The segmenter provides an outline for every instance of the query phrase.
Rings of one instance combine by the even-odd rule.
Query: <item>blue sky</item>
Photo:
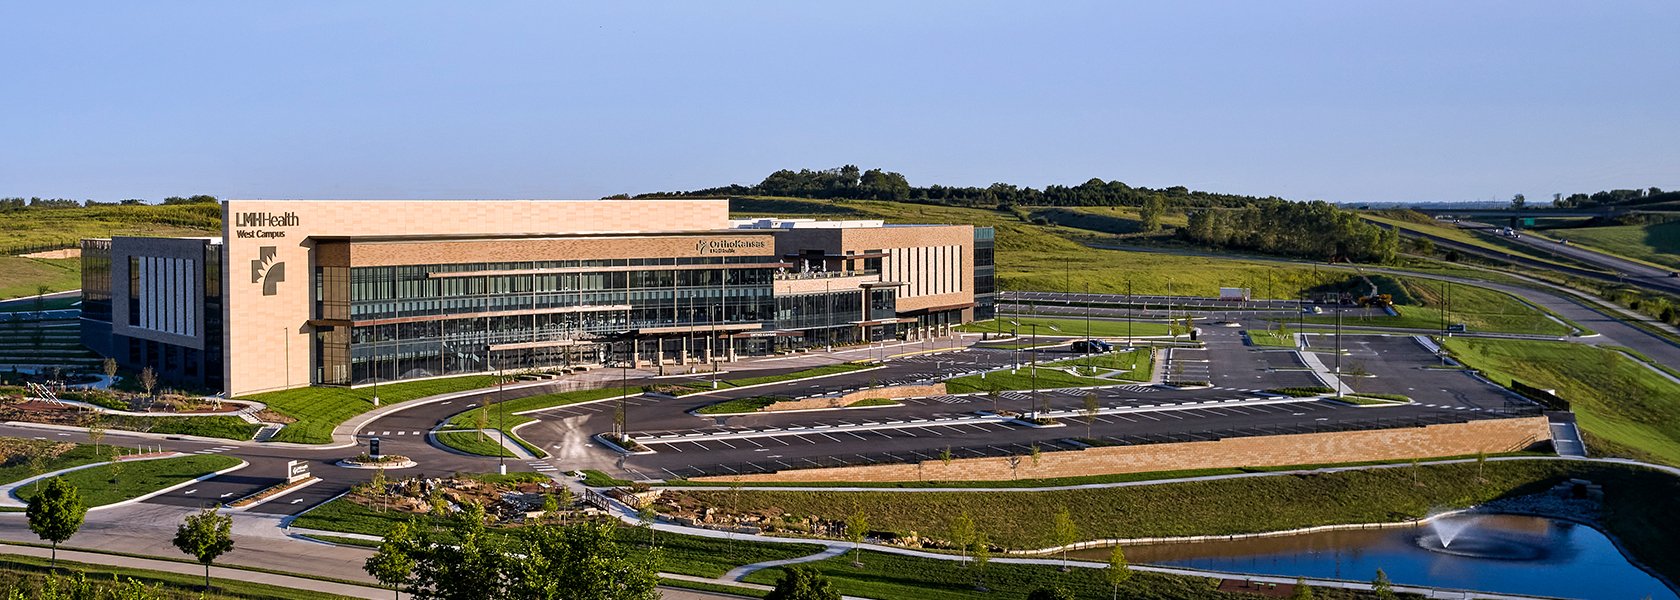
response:
[[[108,200],[206,193],[227,197],[446,198],[582,197],[756,182],[774,169],[855,165],[901,171],[914,185],[1075,184],[1094,177],[1130,183],[1337,201],[1475,200],[1644,186],[1680,187],[1680,2],[1078,2],[1056,3],[906,2],[435,3],[431,2],[11,2],[0,4],[0,196],[59,196]]]

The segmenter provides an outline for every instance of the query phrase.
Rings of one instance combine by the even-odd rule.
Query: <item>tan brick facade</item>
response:
[[[225,276],[224,305],[227,342],[224,363],[227,393],[234,395],[309,385],[311,378],[313,336],[307,322],[311,317],[312,266],[318,258],[332,262],[353,261],[349,248],[327,249],[317,258],[315,238],[423,235],[498,236],[535,235],[573,235],[717,231],[720,238],[743,238],[752,234],[721,231],[729,228],[727,200],[715,199],[667,200],[360,201],[280,200],[231,200],[224,203]],[[263,296],[263,283],[252,281],[259,273],[272,272],[274,264],[284,264],[284,280],[278,283],[275,295]],[[262,247],[275,249],[266,264],[259,257]]]
[[[710,481],[779,482],[922,481],[926,480],[971,481],[1049,478],[1183,470],[1392,460],[1514,451],[1551,438],[1544,416],[1381,430],[1233,438],[1218,441],[1094,448],[1088,450],[1044,453],[1036,466],[1030,458],[1022,458],[1013,470],[1007,458],[957,459],[948,464],[937,460],[922,463],[795,470],[767,474],[701,478]]]

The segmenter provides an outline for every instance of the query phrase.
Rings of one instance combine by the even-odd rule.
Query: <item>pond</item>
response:
[[[1628,562],[1607,536],[1593,528],[1568,521],[1517,515],[1458,515],[1440,518],[1424,526],[1384,529],[1335,531],[1228,541],[1177,543],[1126,547],[1127,558],[1131,563],[1184,567],[1227,572],[1369,581],[1381,567],[1395,583],[1502,593],[1577,598],[1677,599],[1676,593],[1659,580]],[[1090,560],[1107,560],[1109,549],[1092,549],[1076,554]]]

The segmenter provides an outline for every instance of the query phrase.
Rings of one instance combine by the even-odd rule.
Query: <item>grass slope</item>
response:
[[[785,198],[732,198],[731,211],[734,216],[835,216],[882,219],[890,223],[966,224],[997,227],[996,270],[998,289],[1023,290],[1085,290],[1087,285],[1093,293],[1124,293],[1129,279],[1136,294],[1168,293],[1185,294],[1213,296],[1221,286],[1252,287],[1258,297],[1294,298],[1304,290],[1343,276],[1327,271],[1321,273],[1310,265],[1286,265],[1213,256],[1187,256],[1153,252],[1094,248],[1079,242],[1106,227],[1099,221],[1079,224],[1097,229],[1031,224],[1032,207],[1010,212],[985,209],[875,201],[834,201]],[[1101,209],[1075,211],[1122,221],[1128,220],[1136,209],[1117,209],[1104,214]],[[1169,216],[1164,221],[1170,225],[1181,217]],[[1131,227],[1122,223],[1113,227]]]
[[[1502,292],[1454,283],[1450,288],[1450,313],[1447,320],[1453,323],[1464,323],[1472,331],[1534,334],[1564,336],[1573,333],[1573,328],[1511,295]],[[1440,331],[1448,289],[1440,282],[1393,277],[1411,298],[1410,303],[1397,306],[1400,317],[1377,316],[1366,318],[1343,317],[1343,325],[1412,328]],[[1302,321],[1312,324],[1334,324],[1337,318],[1327,314],[1290,318],[1286,322]]]
[[[113,455],[114,449],[108,445],[103,445],[96,451],[92,445],[78,445],[54,457],[45,460],[35,469],[31,468],[26,457],[19,452],[26,446],[35,448],[39,451],[55,444],[50,442],[17,438],[0,438],[0,442],[12,452],[0,468],[0,484],[15,482],[39,474],[94,463],[107,461]]]
[[[1508,340],[1451,337],[1443,345],[1456,358],[1505,386],[1514,379],[1540,388],[1557,390],[1557,394],[1571,403],[1592,453],[1626,456],[1673,465],[1680,465],[1680,387],[1620,352],[1586,345],[1557,342]]]
[[[46,286],[50,292],[81,288],[81,267],[79,259],[41,259],[12,256],[0,256],[0,300],[35,295],[40,286]],[[11,308],[17,310],[33,310],[32,306],[25,305]]]
[[[1569,239],[1572,243],[1577,243],[1610,253],[1674,268],[1680,268],[1680,221],[1657,224],[1561,229],[1547,232],[1552,236]]]
[[[206,454],[163,459],[116,463],[79,470],[58,477],[79,488],[84,503],[90,507],[115,503],[130,499],[237,465],[241,460],[229,456]],[[34,485],[18,488],[17,496],[26,502],[36,494]]]
[[[373,408],[372,400],[375,388],[310,387],[249,395],[241,398],[265,403],[270,408],[298,420],[284,427],[272,441],[312,444],[331,443],[331,431],[338,425]],[[377,388],[382,404],[391,404],[441,394],[495,386],[495,377],[480,375],[381,385]]]
[[[1076,317],[1022,317],[1011,315],[1002,317],[1001,330],[1006,333],[1013,332],[1030,340],[1033,330],[1032,325],[1036,324],[1038,337],[1083,337],[1087,331],[1087,321]],[[1127,336],[1128,324],[1123,320],[1093,318],[1089,322],[1089,334],[1096,338],[1123,338]],[[1137,320],[1131,323],[1131,336],[1168,336],[1170,328],[1167,324]],[[959,326],[959,330],[974,333],[998,332],[1000,324],[992,319]],[[1053,340],[1041,340],[1048,344]]]

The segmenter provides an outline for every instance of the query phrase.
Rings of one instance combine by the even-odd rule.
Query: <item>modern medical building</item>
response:
[[[992,230],[964,225],[890,225],[877,221],[822,221],[806,219],[730,220],[725,199],[664,199],[656,200],[384,201],[238,200],[224,202],[221,238],[116,238],[83,240],[83,341],[132,370],[152,366],[163,379],[223,390],[230,396],[313,385],[347,385],[472,373],[593,364],[675,367],[865,340],[912,339],[947,333],[952,325],[990,316],[992,295]]]

